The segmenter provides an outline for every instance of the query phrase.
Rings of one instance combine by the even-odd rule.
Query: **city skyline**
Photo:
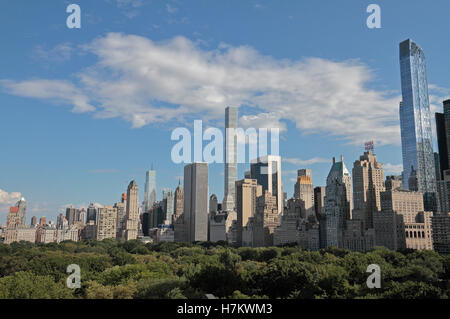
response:
[[[294,16],[277,29],[285,28],[287,33],[284,43],[269,32],[268,40],[261,40],[257,32],[244,28],[244,38],[231,37],[234,28],[222,34],[208,19],[194,19],[194,13],[183,5],[173,6],[178,12],[170,13],[167,7],[161,6],[149,13],[148,4],[144,4],[135,18],[127,20],[128,29],[118,34],[101,22],[93,23],[101,10],[103,19],[122,17],[126,19],[124,11],[133,9],[79,1],[86,21],[79,33],[38,25],[39,32],[55,36],[51,41],[30,34],[30,42],[25,42],[26,32],[12,31],[16,38],[3,53],[11,63],[4,64],[4,73],[0,78],[0,102],[5,113],[0,134],[12,138],[5,142],[5,153],[15,155],[1,158],[0,224],[5,224],[8,208],[24,196],[28,201],[27,222],[33,215],[53,220],[66,206],[87,207],[93,201],[107,206],[117,202],[131,180],[136,180],[140,190],[139,198],[143,199],[145,173],[152,162],[156,163],[159,189],[169,188],[174,190],[183,173],[183,165],[176,165],[167,160],[170,155],[170,130],[180,124],[190,129],[190,119],[199,116],[213,126],[223,128],[223,113],[226,106],[239,106],[240,124],[245,127],[274,124],[281,128],[280,153],[282,158],[284,191],[291,197],[299,168],[311,168],[314,186],[324,186],[333,156],[343,155],[352,161],[359,157],[364,141],[374,139],[377,154],[387,172],[399,174],[401,169],[400,127],[397,114],[401,89],[398,67],[398,43],[408,38],[416,40],[427,54],[431,112],[442,112],[442,101],[450,96],[448,79],[442,70],[449,64],[440,48],[441,42],[435,37],[429,38],[405,19],[402,27],[389,24],[398,9],[380,1],[384,21],[382,30],[364,29],[365,14],[363,5],[345,5],[341,8],[329,3],[320,19],[328,19],[334,10],[344,15],[354,13],[359,19],[335,23],[342,28],[354,27],[353,34],[361,43],[349,51],[348,41],[338,36],[339,28],[327,36],[321,26],[312,34],[331,41],[321,43],[302,33],[294,46],[288,42],[303,25],[310,22]],[[83,71],[93,65],[100,73],[97,62],[107,62],[110,57],[102,50],[113,49],[119,54],[125,52],[122,46],[114,47],[114,40],[132,47],[142,45],[156,54],[165,53],[178,57],[184,54],[197,58],[201,68],[206,60],[216,67],[228,66],[221,60],[243,58],[234,61],[237,73],[252,75],[243,65],[250,56],[258,62],[254,66],[277,77],[287,72],[301,84],[291,83],[293,89],[306,85],[304,74],[315,78],[314,66],[320,71],[337,68],[336,73],[328,73],[329,77],[343,75],[347,71],[355,76],[354,88],[358,89],[362,110],[356,113],[354,96],[342,109],[342,121],[360,120],[359,125],[366,127],[360,140],[355,139],[355,133],[331,119],[326,113],[332,111],[336,104],[324,109],[322,100],[313,105],[324,112],[324,128],[316,122],[305,123],[313,109],[304,105],[312,101],[309,95],[301,96],[306,100],[273,100],[276,91],[271,83],[260,83],[244,92],[235,91],[251,97],[249,106],[230,98],[234,91],[223,91],[230,83],[214,83],[209,92],[205,86],[201,96],[202,100],[212,99],[212,107],[201,103],[187,115],[187,121],[173,120],[174,109],[184,116],[175,91],[165,92],[166,87],[153,88],[159,104],[155,106],[167,113],[167,121],[161,123],[161,112],[155,112],[155,121],[145,116],[141,124],[135,110],[113,113],[114,109],[92,110],[89,106],[101,109],[101,101],[86,92],[72,74],[78,74],[85,80],[100,80]],[[223,164],[214,164],[209,167],[210,193],[223,199]],[[254,24],[265,30],[261,25],[265,12],[270,11],[270,2],[259,8],[254,3],[243,6]],[[304,5],[291,3],[276,10],[274,22],[281,21],[294,12],[304,15],[307,10]],[[319,91],[326,98],[336,98],[338,103],[344,103],[338,97],[347,90],[329,81],[331,92]],[[64,22],[65,12],[56,6],[44,4],[36,12],[48,9],[51,17]],[[155,20],[167,27],[165,32],[154,26],[142,29],[143,17],[156,14]],[[165,19],[181,19],[191,14],[191,23],[170,23]],[[378,106],[380,114],[363,117],[370,106]],[[237,179],[241,180],[248,165],[239,165]],[[449,28],[435,19],[426,29],[436,27]],[[257,86],[270,104],[260,100],[254,90]],[[412,5],[407,7],[405,16],[420,9]],[[292,114],[292,107],[296,102],[300,107],[300,114]],[[110,102],[131,104],[129,100],[118,101],[116,95]],[[36,20],[29,20],[24,27],[28,31]],[[188,97],[193,98],[191,89],[182,87]],[[433,122],[434,150],[438,150]],[[127,74],[135,80],[133,69],[126,69]],[[273,105],[285,105],[284,114]],[[214,16],[216,8],[203,8]],[[238,25],[242,25],[246,17],[238,17]],[[9,17],[2,17],[2,21],[13,24]],[[76,96],[68,100],[67,89]],[[282,65],[282,59],[288,59],[288,68]],[[22,54],[16,54],[20,46],[25,46]],[[156,192],[156,199],[162,199],[162,192]],[[11,4],[10,10],[15,10],[21,6]],[[57,89],[49,90],[47,80]],[[358,64],[350,63],[350,59],[359,59]],[[91,46],[85,52],[79,46]],[[112,87],[98,87],[99,92]],[[386,37],[381,41],[375,32]],[[132,152],[136,159],[124,155]],[[35,5],[27,5],[31,13]],[[210,28],[201,28],[202,21]],[[230,25],[222,21],[222,27]],[[49,92],[43,96],[37,92]],[[250,103],[259,103],[257,108]]]

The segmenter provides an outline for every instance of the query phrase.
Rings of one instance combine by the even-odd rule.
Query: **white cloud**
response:
[[[340,138],[358,145],[367,140],[374,140],[379,145],[400,143],[398,108],[399,96],[393,96],[391,92],[369,89],[368,85],[372,79],[371,69],[363,63],[353,60],[337,62],[319,58],[306,58],[296,61],[276,59],[262,55],[249,46],[236,47],[224,44],[213,50],[202,49],[194,42],[181,36],[162,42],[154,42],[145,37],[115,33],[110,33],[85,45],[85,49],[96,55],[98,62],[79,72],[77,82],[38,79],[19,82],[5,81],[1,83],[10,93],[22,96],[61,100],[74,105],[74,111],[95,111],[95,116],[101,118],[121,117],[137,128],[152,123],[184,122],[196,118],[222,120],[225,105],[250,107],[258,115],[243,117],[242,122],[267,123],[285,128],[283,121],[292,121],[303,134],[322,133]],[[92,104],[98,105],[96,111]]]
[[[317,157],[315,157],[307,160],[305,160],[294,158],[282,158],[282,161],[288,163],[300,166],[306,166],[315,164],[320,163],[329,163],[332,161],[329,159]]]
[[[403,169],[403,168],[402,164],[397,164],[385,163],[387,164],[383,164],[383,171],[385,176],[394,175],[399,175],[402,173]]]
[[[265,128],[269,129],[274,128],[278,128],[281,132],[286,131],[286,127],[285,123],[281,122],[279,117],[274,111],[269,113],[260,113],[256,115],[245,115],[241,116],[239,120],[240,124],[243,128],[250,128],[248,127],[257,128]]]
[[[16,95],[26,97],[52,100],[58,103],[73,105],[72,112],[83,112],[94,111],[95,107],[89,104],[89,99],[83,92],[68,81],[58,80],[34,79],[36,80],[29,80],[18,82],[7,80],[0,80],[0,84],[10,93]]]

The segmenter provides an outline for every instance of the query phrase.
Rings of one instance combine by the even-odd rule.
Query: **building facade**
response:
[[[237,241],[238,245],[242,245],[243,228],[247,225],[249,218],[254,217],[256,210],[256,198],[262,195],[262,186],[257,184],[257,179],[244,179],[242,180],[236,181],[236,211],[237,215],[236,230]]]
[[[97,222],[96,239],[101,240],[109,238],[116,238],[117,234],[116,232],[117,220],[117,208],[109,206],[105,206],[102,208],[98,208],[98,217]]]
[[[314,206],[314,189],[312,181],[312,171],[309,169],[302,169],[298,171],[297,181],[294,188],[294,198],[300,199],[304,202],[305,210],[306,217],[315,215]]]

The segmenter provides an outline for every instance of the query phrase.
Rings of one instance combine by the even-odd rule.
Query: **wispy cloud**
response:
[[[70,82],[63,80],[56,80],[36,79],[34,80],[29,80],[18,82],[7,80],[0,80],[0,84],[10,93],[15,95],[32,98],[45,99],[51,100],[58,104],[63,104],[72,105],[73,107],[72,111],[78,113],[96,111],[95,107],[88,103],[89,97],[80,89]]]
[[[140,14],[140,9],[138,9],[144,5],[144,1],[142,0],[105,0],[110,3],[114,3],[122,12],[128,19],[132,19],[136,17]]]
[[[116,173],[119,171],[116,169],[92,169],[87,171],[90,173],[101,174]]]
[[[212,119],[222,119],[224,107],[228,105],[250,107],[257,115],[244,117],[241,121],[252,127],[252,119],[255,123],[266,121],[285,127],[282,121],[292,121],[303,134],[320,133],[335,136],[358,145],[367,140],[374,140],[378,145],[399,144],[398,105],[400,97],[387,91],[376,90],[367,88],[372,79],[371,69],[361,61],[351,60],[337,62],[319,58],[306,58],[294,61],[277,59],[262,55],[249,46],[234,46],[223,44],[213,50],[206,50],[187,38],[179,36],[162,42],[155,42],[145,37],[115,33],[110,33],[86,45],[85,49],[98,57],[97,64],[88,66],[77,74],[77,81],[70,82],[58,80],[37,79],[17,82],[4,80],[0,83],[12,94],[43,99],[56,99],[74,106],[73,110],[82,112],[93,111],[96,117],[103,118],[121,117],[137,128],[152,123],[182,122],[193,118]]]
[[[332,161],[329,159],[317,157],[315,157],[310,159],[304,160],[296,158],[282,158],[282,161],[288,163],[300,166],[306,166],[315,164],[320,163],[329,163]]]
[[[392,175],[398,175],[402,173],[403,169],[403,168],[402,164],[397,164],[385,163],[387,164],[383,164],[383,171],[385,176]]]
[[[34,48],[33,53],[33,57],[41,61],[52,63],[61,63],[70,60],[73,52],[73,48],[71,44],[67,42],[66,43],[62,43],[55,46],[51,48],[47,48],[47,47],[42,45],[38,45]]]
[[[166,4],[166,8],[168,13],[171,14],[173,14],[177,12],[178,10],[178,8],[174,7],[169,4]]]

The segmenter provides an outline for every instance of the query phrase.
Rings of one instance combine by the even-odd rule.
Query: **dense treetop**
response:
[[[296,246],[257,248],[235,248],[223,243],[200,243],[196,244],[176,243],[146,244],[136,240],[132,241],[103,240],[99,241],[68,242],[44,244],[14,243],[10,245],[0,244],[0,298],[196,298],[201,298],[207,293],[223,298],[440,298],[447,298],[450,294],[450,256],[442,256],[433,251],[413,251],[395,252],[380,247],[364,254],[336,248],[325,249],[318,252],[305,251]],[[378,264],[381,269],[381,289],[369,289],[365,283],[369,275],[366,271],[369,264]],[[78,264],[81,270],[81,289],[67,289],[66,282],[69,275],[66,271],[69,264]]]

